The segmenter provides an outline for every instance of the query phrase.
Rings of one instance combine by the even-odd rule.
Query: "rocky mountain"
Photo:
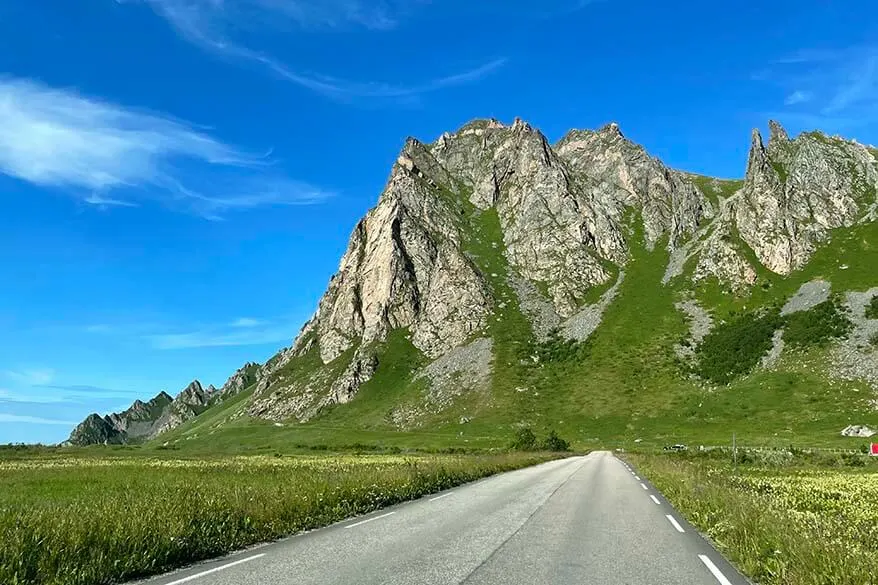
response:
[[[121,444],[139,442],[150,439],[176,427],[204,411],[217,391],[212,385],[204,389],[196,379],[175,398],[163,391],[147,403],[137,400],[126,410],[120,413],[112,413],[103,417],[98,414],[90,415],[74,429],[68,440],[68,444],[77,445],[102,444]]]
[[[491,428],[554,417],[568,421],[623,420],[656,412],[644,393],[651,386],[671,404],[689,405],[679,425],[705,423],[711,378],[697,364],[714,345],[724,343],[722,330],[744,313],[756,321],[785,303],[806,282],[837,280],[838,307],[850,313],[859,349],[814,350],[828,365],[820,376],[877,386],[867,373],[878,368],[847,370],[832,351],[859,365],[878,360],[867,347],[872,325],[862,313],[878,283],[875,232],[878,216],[878,149],[813,131],[791,139],[778,122],[770,121],[768,144],[754,129],[743,179],[716,179],[669,168],[611,123],[597,130],[572,130],[554,145],[537,129],[520,119],[509,125],[492,120],[475,120],[429,144],[409,137],[398,157],[376,206],[356,225],[339,266],[315,312],[292,343],[264,365],[246,364],[217,393],[190,387],[161,413],[145,437],[179,426],[194,428],[202,411],[212,410],[211,433],[232,421],[265,419],[280,424],[327,420],[392,429],[451,428],[483,419]],[[825,298],[798,317],[778,317],[776,330],[765,327],[772,355],[782,356],[784,332],[795,341],[796,323],[827,313]],[[119,421],[90,418],[82,425],[103,442],[113,442],[113,430],[128,433]],[[765,358],[764,363],[794,371],[803,386],[816,380],[792,361]]]

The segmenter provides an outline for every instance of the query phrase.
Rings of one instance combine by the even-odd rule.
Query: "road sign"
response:
[[[873,456],[878,456],[878,443],[872,443],[870,447],[870,455]]]

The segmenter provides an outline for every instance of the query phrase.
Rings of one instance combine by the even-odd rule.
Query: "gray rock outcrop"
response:
[[[877,431],[865,425],[850,425],[841,431],[841,435],[847,437],[852,437],[867,438],[875,435]]]

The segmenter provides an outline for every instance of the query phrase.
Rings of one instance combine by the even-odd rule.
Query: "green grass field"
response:
[[[145,450],[116,450],[108,457],[109,450],[89,450],[72,457],[53,452],[20,452],[21,457],[0,460],[0,583],[7,585],[93,585],[142,577],[258,543],[327,524],[493,474],[549,460],[553,454],[405,455],[258,456],[193,459],[149,457]]]
[[[730,451],[697,455],[627,454],[626,458],[666,496],[670,502],[752,580],[763,585],[839,585],[875,583],[878,572],[878,463],[863,455],[813,454],[785,451],[739,453],[742,463],[734,468]]]

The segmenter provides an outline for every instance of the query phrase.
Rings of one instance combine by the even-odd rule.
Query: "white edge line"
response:
[[[648,487],[643,483],[640,484],[644,490],[648,490]]]
[[[178,585],[189,582],[202,577],[245,563],[267,556],[263,553],[236,561],[208,570],[174,581],[170,582],[164,585]]]
[[[731,583],[725,576],[716,566],[711,560],[710,558],[703,554],[699,554],[698,557],[710,571],[717,580],[721,585],[732,585]]]
[[[651,494],[650,497],[654,502],[655,504],[660,505],[660,501],[655,496]]]
[[[666,517],[678,532],[683,533],[685,533],[685,531],[681,525],[678,522],[672,515],[666,515]]]
[[[452,495],[452,493],[450,492],[445,494],[444,494],[434,497],[429,500],[431,502],[441,499],[448,496]]]
[[[344,528],[348,529],[382,518],[395,514],[395,512],[389,512],[384,514],[372,517],[350,525],[349,525]]]
[[[634,478],[639,481],[640,479],[640,477],[636,475],[634,475]]]

